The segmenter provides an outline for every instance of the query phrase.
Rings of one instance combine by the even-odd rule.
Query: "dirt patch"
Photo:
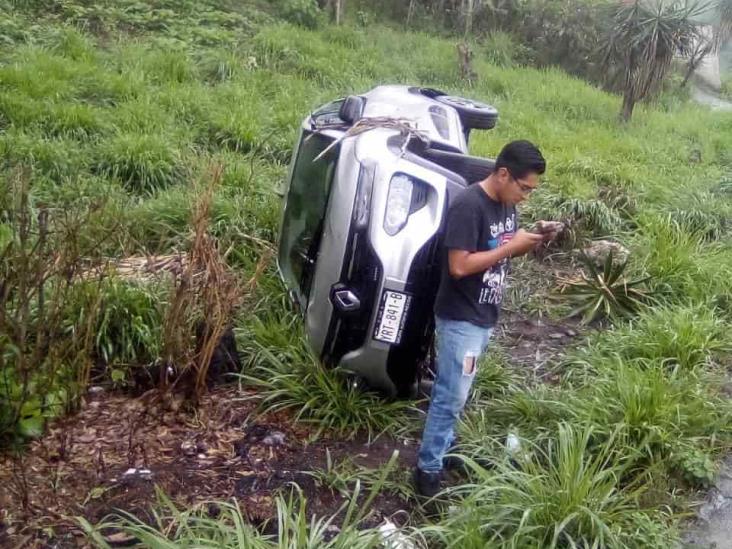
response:
[[[0,498],[0,545],[39,547],[82,547],[85,543],[74,517],[81,516],[94,523],[118,508],[144,518],[155,500],[155,487],[162,489],[177,505],[188,507],[205,501],[236,498],[250,521],[257,525],[273,516],[275,493],[296,482],[308,500],[308,513],[320,515],[335,513],[347,496],[320,484],[311,472],[325,469],[328,460],[334,464],[346,459],[375,470],[387,463],[394,449],[399,451],[399,465],[404,471],[414,463],[417,442],[382,438],[370,443],[365,436],[346,441],[324,438],[309,444],[309,426],[295,423],[288,413],[257,415],[253,395],[232,387],[220,387],[207,394],[195,415],[149,413],[144,401],[124,395],[102,393],[89,399],[80,413],[53,422],[44,438],[32,443],[26,451],[24,473],[9,456],[0,457],[0,483],[8,488]],[[377,524],[385,517],[411,508],[411,503],[392,493],[383,493],[375,501],[368,523]],[[29,499],[25,505],[20,487],[24,482]]]
[[[250,522],[260,526],[275,515],[275,494],[296,484],[307,498],[308,514],[320,516],[334,514],[347,499],[350,485],[331,486],[324,477],[327,466],[344,462],[371,470],[372,475],[387,463],[395,449],[400,453],[390,487],[377,496],[364,525],[375,526],[387,517],[402,523],[414,510],[415,503],[400,486],[405,486],[416,459],[421,423],[415,424],[415,438],[397,440],[385,437],[370,442],[365,434],[348,441],[326,436],[313,441],[311,425],[295,423],[290,413],[257,414],[256,394],[231,386],[217,387],[207,394],[194,414],[157,412],[145,399],[101,391],[90,395],[79,413],[53,422],[44,437],[30,444],[24,456],[25,470],[21,472],[11,456],[0,456],[0,506],[0,545],[31,547],[85,547],[85,542],[75,517],[82,516],[93,524],[118,509],[148,520],[157,486],[181,508],[213,500],[237,500]],[[553,382],[556,376],[547,366],[579,338],[583,332],[577,323],[532,318],[513,312],[506,312],[495,334],[514,366],[531,371],[538,381]],[[25,484],[28,501],[23,501],[21,485]],[[367,482],[362,488],[362,498],[368,490]]]
[[[513,366],[532,371],[534,376],[539,380],[549,383],[557,382],[558,374],[549,367],[558,357],[566,353],[568,347],[576,345],[586,329],[577,320],[557,320],[532,318],[517,312],[506,311],[496,331],[496,338],[502,348],[508,355]]]

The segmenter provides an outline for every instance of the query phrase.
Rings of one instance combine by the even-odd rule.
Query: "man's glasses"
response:
[[[523,193],[527,194],[527,195],[532,193],[537,188],[529,186],[525,183],[524,183],[519,179],[515,177],[511,174],[512,179],[514,180],[519,187]]]

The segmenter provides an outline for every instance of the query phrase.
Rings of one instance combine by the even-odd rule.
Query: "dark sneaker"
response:
[[[415,468],[414,475],[414,482],[417,493],[421,496],[431,498],[435,496],[440,492],[441,472],[425,472],[418,468]]]

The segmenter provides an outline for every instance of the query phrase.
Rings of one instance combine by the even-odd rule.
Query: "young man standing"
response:
[[[539,176],[545,172],[545,161],[539,150],[528,141],[514,141],[504,147],[497,158],[494,172],[484,180],[469,187],[460,193],[450,205],[447,216],[444,243],[446,257],[435,306],[437,350],[437,372],[419,453],[415,479],[417,491],[423,496],[432,497],[439,492],[444,456],[454,441],[454,429],[465,404],[474,379],[479,358],[486,347],[498,318],[509,259],[527,253],[543,240],[544,236],[517,229],[517,214],[515,206],[525,200],[539,184]]]

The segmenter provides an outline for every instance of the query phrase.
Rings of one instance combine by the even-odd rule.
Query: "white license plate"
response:
[[[389,343],[396,344],[400,343],[404,320],[407,311],[411,300],[411,296],[407,294],[395,291],[385,290],[382,296],[381,304],[374,334],[374,339]]]

